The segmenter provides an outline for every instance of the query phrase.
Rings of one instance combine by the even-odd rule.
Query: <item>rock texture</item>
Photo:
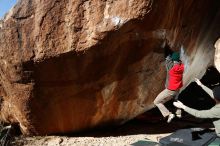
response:
[[[218,71],[220,72],[220,38],[216,41],[215,46],[215,53],[214,64]]]
[[[181,49],[182,57],[186,67],[184,78],[185,87],[196,76],[201,76],[208,65],[213,62],[214,50],[213,43],[219,35],[220,5],[219,0],[138,0],[98,0],[94,1],[88,0],[49,0],[45,1],[33,0],[20,0],[16,6],[10,11],[0,23],[0,93],[2,97],[1,110],[1,119],[6,122],[19,123],[23,133],[39,135],[58,133],[74,132],[105,125],[121,124],[130,119],[152,108],[152,102],[156,96],[164,87],[165,74],[164,63],[164,38],[168,39],[173,50]]]

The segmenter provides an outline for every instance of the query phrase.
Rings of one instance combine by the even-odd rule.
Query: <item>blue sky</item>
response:
[[[8,12],[10,9],[11,8],[16,4],[17,0],[0,0],[0,18],[2,18],[6,12]]]

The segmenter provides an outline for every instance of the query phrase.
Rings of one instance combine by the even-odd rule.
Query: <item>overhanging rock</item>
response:
[[[80,131],[94,127],[105,125],[120,124],[152,108],[152,102],[156,96],[164,87],[165,76],[163,43],[165,38],[169,39],[171,47],[180,45],[182,55],[186,68],[184,79],[185,86],[196,77],[201,76],[209,64],[213,62],[214,50],[213,44],[220,32],[218,27],[220,15],[219,11],[220,5],[219,0],[200,0],[196,1],[186,0],[146,0],[86,1],[76,0],[72,1],[62,0],[49,0],[45,1],[29,0],[21,0],[5,17],[0,24],[0,93],[3,98],[1,105],[1,119],[6,122],[19,123],[23,133],[39,135]]]

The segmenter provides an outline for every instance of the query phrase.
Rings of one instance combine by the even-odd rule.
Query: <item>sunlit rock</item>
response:
[[[42,135],[56,133],[76,132],[103,125],[121,124],[152,108],[152,102],[156,96],[164,87],[165,75],[163,46],[166,38],[173,50],[181,50],[181,56],[186,68],[184,79],[185,86],[196,77],[201,77],[209,64],[213,64],[214,54],[214,42],[219,36],[220,4],[219,0],[201,0],[197,1],[187,0],[145,0],[87,1],[75,0],[71,1],[61,0],[49,0],[45,1],[31,0],[21,0],[5,17],[0,24],[0,93],[3,98],[1,105],[1,119],[6,122],[19,123],[23,133],[28,134]]]
[[[216,47],[215,51],[215,55],[214,62],[215,66],[218,70],[220,73],[220,39],[218,39],[215,44],[215,49]]]

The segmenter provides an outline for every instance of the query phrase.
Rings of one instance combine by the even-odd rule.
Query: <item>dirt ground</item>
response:
[[[164,119],[161,119],[161,116],[154,112],[149,112],[121,126],[115,127],[111,127],[100,129],[93,129],[93,130],[81,133],[65,135],[66,136],[46,136],[42,137],[38,136],[34,137],[28,137],[20,136],[15,138],[11,143],[11,145],[16,146],[101,146],[105,145],[110,146],[119,146],[132,145],[138,141],[142,140],[146,141],[159,142],[160,138],[162,138],[169,135],[173,132],[179,129],[189,128],[196,127],[208,128],[212,128],[212,124],[211,121],[203,120],[194,118],[189,115],[185,114],[183,118],[179,119],[175,118],[172,122],[168,124]]]

